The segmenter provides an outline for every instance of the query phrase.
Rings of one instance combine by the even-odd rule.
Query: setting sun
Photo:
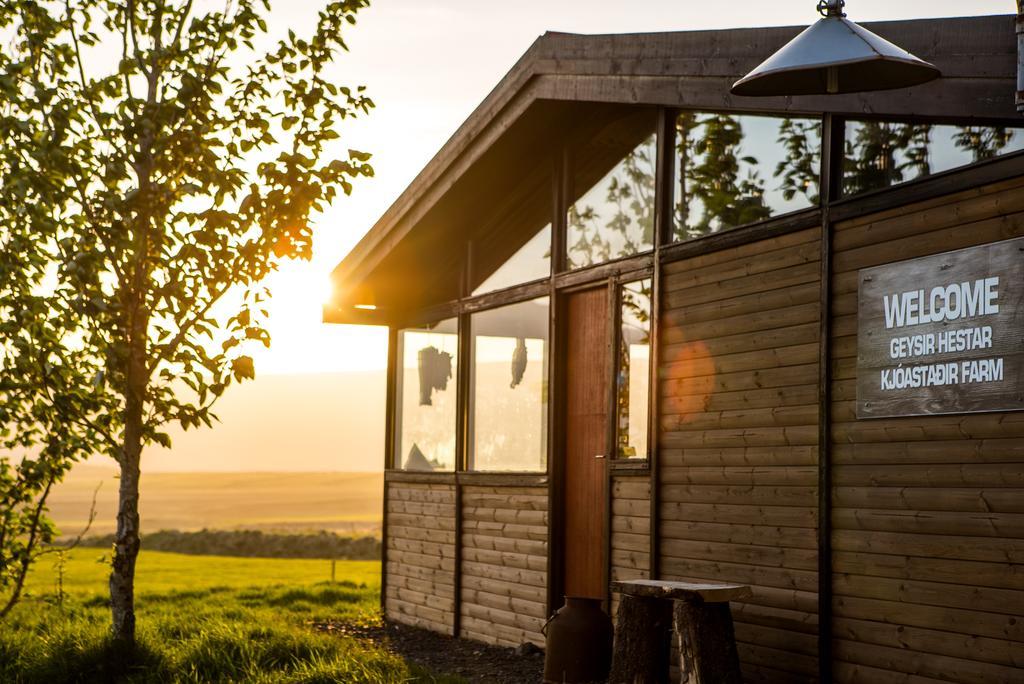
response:
[[[324,325],[321,320],[323,305],[330,297],[331,287],[327,274],[307,262],[286,263],[266,281],[272,295],[267,309],[269,313],[268,329],[271,336],[271,347],[267,349],[261,347],[253,351],[258,374],[280,374],[380,370],[386,366],[387,333],[385,328],[364,326]]]

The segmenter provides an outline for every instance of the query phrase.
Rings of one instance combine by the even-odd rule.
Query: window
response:
[[[547,462],[549,299],[545,297],[473,314],[470,320],[472,339],[470,430],[470,469],[481,471],[545,471]]]
[[[654,114],[646,109],[631,114],[574,152],[573,202],[568,208],[566,249],[568,269],[580,268],[653,249],[655,191],[656,142]]]
[[[549,277],[551,272],[553,163],[549,160],[539,156],[527,171],[502,180],[502,201],[489,204],[476,217],[478,226],[472,239],[471,280],[470,289],[473,296]]]
[[[673,225],[674,240],[681,241],[697,238],[785,213],[817,205],[819,201],[818,187],[821,158],[821,123],[819,119],[685,112],[677,115],[675,130]]]
[[[550,258],[551,248],[552,227],[550,221],[472,291],[472,295],[477,295],[547,277],[551,271],[551,262]]]
[[[395,423],[396,427],[395,461],[394,467],[407,470],[428,471],[454,471],[456,448],[458,330],[457,319],[451,318],[430,326],[400,330],[398,334]]]
[[[1004,126],[962,126],[873,121],[846,121],[845,128],[842,193],[847,196],[898,184],[950,169],[1024,149],[1024,129]]]
[[[616,457],[622,459],[644,459],[648,458],[650,357],[651,291],[651,280],[646,279],[624,285],[620,292],[620,315],[621,323],[618,346],[616,389]]]

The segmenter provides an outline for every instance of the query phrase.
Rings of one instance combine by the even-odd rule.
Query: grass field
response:
[[[322,530],[356,534],[379,533],[382,510],[383,477],[381,473],[249,472],[217,473],[144,473],[140,485],[143,534],[169,529],[188,531],[203,529],[256,529],[295,532]],[[98,485],[96,517],[89,534],[106,534],[114,531],[118,483],[115,469],[80,464],[55,489],[49,500],[51,515],[64,535],[74,535],[81,531],[88,517],[93,495]]]
[[[309,623],[315,620],[340,619],[358,622],[377,621],[380,563],[373,561],[338,561],[338,582],[331,583],[329,561],[206,557],[143,551],[139,557],[137,588],[139,650],[132,658],[115,657],[108,642],[109,618],[106,593],[107,559],[90,548],[70,552],[61,573],[52,555],[36,567],[28,586],[29,595],[0,628],[0,682],[33,683],[88,682],[283,682],[316,684],[322,682],[459,682],[421,672],[386,651],[347,638],[314,632]],[[65,597],[58,601],[60,578]]]

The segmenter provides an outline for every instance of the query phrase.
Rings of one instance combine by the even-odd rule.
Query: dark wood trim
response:
[[[474,255],[475,249],[475,240],[469,239],[465,241],[464,250],[464,258],[460,270],[461,278],[458,291],[461,298],[470,296],[472,291],[472,280],[476,267]]]
[[[822,160],[819,186],[823,203],[820,245],[819,362],[818,401],[818,520],[817,572],[818,576],[818,651],[819,681],[828,684],[832,678],[832,562],[831,539],[831,377],[830,339],[831,327],[831,293],[832,223],[830,215],[829,201],[837,192],[841,179],[844,144],[844,127],[842,118],[826,115],[822,127]]]
[[[693,240],[667,245],[660,250],[659,259],[660,263],[667,263],[727,249],[758,241],[772,238],[821,225],[821,210],[816,207],[780,215],[757,223],[730,229]]]
[[[378,326],[388,325],[394,317],[394,313],[384,309],[374,309],[370,310],[357,308],[353,306],[340,304],[325,304],[322,308],[322,322],[332,324],[369,325]]]
[[[620,73],[570,74],[541,74],[536,77],[532,93],[538,100],[580,102],[580,90],[585,90],[588,100],[604,103],[658,105],[705,111],[722,111],[739,114],[764,114],[796,116],[830,111],[852,116],[868,113],[881,117],[928,116],[938,120],[968,120],[980,124],[1014,117],[1014,84],[1010,74],[984,78],[942,78],[917,87],[867,93],[789,97],[741,97],[729,95],[729,89],[743,71],[726,76],[684,75],[651,75],[631,78]]]
[[[560,273],[566,268],[567,244],[567,209],[571,193],[572,163],[572,155],[570,147],[563,143],[554,158],[553,166],[554,170],[553,176],[554,188],[553,196],[552,245],[551,257],[552,275]]]
[[[675,125],[677,114],[675,109],[661,108],[658,118],[656,173],[655,177],[656,201],[654,221],[655,229],[655,249],[672,243],[674,230],[673,214],[675,161]]]
[[[394,457],[395,427],[396,377],[397,369],[397,329],[391,326],[388,330],[386,381],[385,431],[384,458],[383,468],[385,475],[392,466]],[[380,594],[381,610],[386,613],[388,525],[388,499],[389,489],[386,475],[383,487],[381,565],[381,587]]]
[[[657,580],[660,576],[660,537],[658,519],[659,485],[659,455],[660,431],[659,427],[660,395],[659,377],[660,349],[661,290],[662,268],[666,255],[666,248],[671,244],[673,236],[673,215],[675,180],[674,175],[676,147],[675,143],[677,111],[673,109],[663,109],[659,118],[659,153],[656,182],[656,197],[660,198],[655,207],[655,225],[661,226],[655,246],[655,261],[652,278],[651,325],[650,333],[649,402],[648,409],[649,427],[647,468],[649,473],[649,577]]]
[[[544,279],[481,295],[461,301],[461,311],[469,313],[524,301],[548,295],[550,291],[550,279]]]
[[[459,316],[459,331],[456,410],[456,449],[454,493],[454,536],[453,613],[452,635],[456,638],[460,637],[461,628],[463,533],[463,490],[460,478],[468,467],[470,444],[469,410],[471,398],[470,394],[471,388],[470,384],[472,353],[471,317],[465,313]],[[465,287],[469,287],[468,279]]]
[[[565,371],[566,345],[560,320],[565,320],[565,297],[555,289],[553,275],[551,285],[552,290],[550,334],[551,338],[552,362],[549,372],[549,447],[548,470],[550,476],[548,484],[549,497],[548,526],[547,599],[546,613],[550,615],[561,606],[561,598],[564,588],[564,542],[565,494],[565,424],[566,420],[565,401]]]
[[[838,199],[830,203],[830,218],[834,223],[906,205],[911,203],[929,200],[989,184],[1024,176],[1024,150],[961,167],[955,168],[901,184],[845,198]]]
[[[460,479],[457,475],[454,487],[454,546],[453,597],[452,637],[459,638],[461,630],[461,611],[462,597],[461,593],[462,581],[463,519],[463,509],[462,500],[463,488]]]
[[[585,268],[558,274],[555,279],[555,286],[561,290],[574,288],[581,289],[600,284],[601,281],[638,271],[649,270],[653,268],[654,258],[654,252],[648,251],[640,254],[624,257]]]
[[[384,478],[386,483],[394,482],[401,483],[436,484],[455,484],[457,475],[453,472],[441,472],[407,471],[391,468],[384,471]]]
[[[543,487],[549,485],[550,477],[545,473],[487,472],[426,472],[389,469],[385,471],[385,482],[393,482],[427,484],[457,484],[463,486],[526,487]]]
[[[551,260],[552,268],[549,283],[549,346],[550,352],[548,406],[548,522],[546,614],[551,615],[560,607],[564,584],[564,522],[565,378],[565,360],[566,352],[563,332],[558,320],[564,320],[564,299],[559,293],[556,285],[557,275],[565,264],[568,190],[567,185],[571,167],[568,147],[563,144],[553,157],[553,208]]]
[[[524,487],[543,487],[549,484],[549,476],[544,473],[531,474],[527,473],[474,472],[460,472],[457,476],[458,483],[463,486]]]
[[[649,461],[645,459],[632,459],[630,460],[613,460],[610,465],[613,476],[640,476],[649,474],[651,470]]]
[[[606,606],[610,609],[611,595],[610,587],[612,560],[611,532],[612,526],[612,465],[617,457],[618,417],[617,405],[619,360],[618,350],[621,308],[619,304],[621,287],[615,278],[610,278],[606,287],[607,296],[606,365],[607,390],[606,403],[608,414],[606,428],[606,442],[604,458],[603,498],[605,507],[602,523],[602,535],[604,546],[603,582]]]
[[[631,271],[620,274],[614,277],[615,282],[620,285],[634,282],[646,279],[652,279],[655,267],[652,259],[651,265],[635,271]]]
[[[459,317],[459,328],[458,365],[456,410],[457,414],[456,441],[456,455],[455,470],[461,472],[469,469],[469,458],[471,433],[469,416],[471,407],[472,343],[471,316],[464,314]]]
[[[395,316],[392,320],[392,325],[397,328],[407,328],[430,324],[455,317],[459,314],[460,307],[458,301],[451,301],[438,304],[424,309],[407,311]]]

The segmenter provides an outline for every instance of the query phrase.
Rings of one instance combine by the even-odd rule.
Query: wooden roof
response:
[[[512,180],[551,169],[546,155],[566,136],[583,126],[599,127],[621,115],[622,106],[651,105],[710,110],[811,113],[1020,121],[1015,109],[1016,45],[1013,15],[866,23],[867,28],[941,68],[943,78],[908,89],[848,95],[756,98],[730,96],[730,85],[805,28],[793,27],[614,35],[543,34],[527,51],[333,272],[336,299],[324,309],[325,321],[386,324],[396,312],[456,298],[465,242],[477,225],[474,218],[489,207],[508,200]],[[356,304],[376,304],[375,312],[352,308]]]

